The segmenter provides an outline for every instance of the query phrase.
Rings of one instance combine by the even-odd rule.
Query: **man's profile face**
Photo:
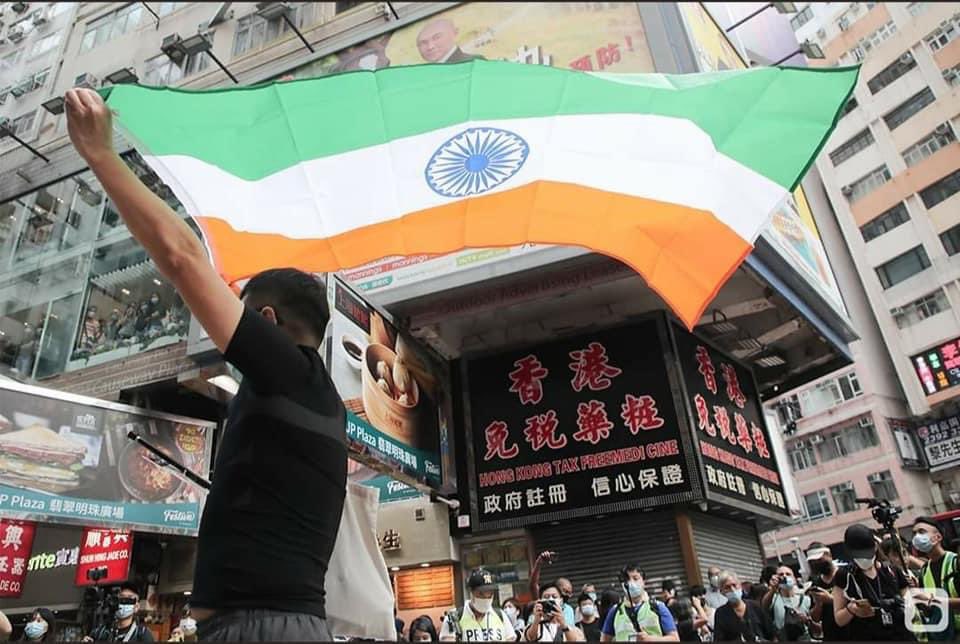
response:
[[[429,63],[440,62],[456,45],[457,30],[451,21],[444,19],[440,19],[427,24],[421,31],[417,38],[417,47],[424,60]]]

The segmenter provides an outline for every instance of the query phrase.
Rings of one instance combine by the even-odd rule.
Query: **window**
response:
[[[61,31],[44,37],[34,42],[30,55],[31,58],[38,57],[50,51],[58,46],[62,36]]]
[[[81,44],[80,53],[83,53],[134,30],[139,24],[143,11],[141,3],[132,3],[124,7],[101,17],[87,24]]]
[[[830,491],[835,506],[838,514],[841,514],[857,510],[856,493],[852,481],[848,481],[838,485],[831,486]]]
[[[896,25],[891,21],[883,25],[878,29],[860,40],[847,54],[851,56],[858,61],[862,61],[870,51],[897,32]]]
[[[925,37],[924,40],[930,49],[934,52],[938,51],[957,38],[960,33],[960,12],[941,23],[938,28]]]
[[[887,289],[917,274],[930,267],[930,261],[926,252],[921,244],[912,249],[888,261],[875,269],[882,286]]]
[[[850,203],[854,202],[865,196],[891,179],[891,174],[886,165],[877,168],[849,185],[844,187],[843,191]]]
[[[806,417],[814,415],[863,394],[854,371],[841,376],[823,381],[807,389],[802,390],[798,395],[802,416]]]
[[[789,455],[791,462],[792,471],[797,472],[816,466],[817,463],[814,449],[804,441],[798,441],[797,445],[789,451]]]
[[[0,58],[0,74],[8,71],[18,64],[22,57],[23,49],[16,49]]]
[[[166,86],[175,84],[182,79],[203,71],[209,67],[210,59],[205,51],[198,54],[188,56],[178,63],[173,62],[165,54],[155,57],[146,61],[142,83],[146,85]],[[208,38],[212,39],[212,33]]]
[[[823,440],[819,445],[819,453],[821,461],[826,462],[839,458],[845,457],[879,445],[879,440],[872,420],[868,417],[863,417],[855,424],[825,435]]]
[[[890,310],[899,329],[905,329],[939,313],[949,310],[951,306],[942,288],[911,302],[904,306]]]
[[[841,112],[841,117],[842,117],[848,114],[858,107],[858,103],[857,99],[852,95],[845,104]]]
[[[162,17],[170,14],[185,6],[190,3],[184,2],[160,2],[156,9],[158,16]]]
[[[56,17],[68,11],[74,7],[74,3],[68,2],[55,2],[51,4],[49,10],[49,17],[51,20]]]
[[[941,71],[942,75],[946,83],[952,87],[960,86],[960,65],[958,65]]]
[[[892,83],[911,70],[916,67],[917,64],[913,55],[908,51],[869,80],[867,84],[868,88],[872,94],[876,94],[881,90]]]
[[[868,127],[857,134],[830,153],[830,158],[834,166],[836,166],[852,157],[856,154],[874,143],[875,140]]]
[[[927,87],[910,98],[883,117],[889,129],[894,130],[928,105],[934,102],[935,97],[932,91]]]
[[[12,122],[12,132],[19,137],[24,138],[28,137],[33,127],[37,110],[32,111],[17,117]]]
[[[34,90],[42,88],[45,84],[49,76],[51,70],[48,68],[34,74],[32,81],[32,89]]]
[[[249,51],[257,49],[287,33],[291,28],[281,16],[268,21],[254,13],[240,18],[237,22],[237,29],[234,37],[233,56],[239,56]],[[322,15],[319,15],[321,3],[306,2],[290,5],[288,17],[299,29],[317,22]]]
[[[803,495],[804,509],[806,518],[811,521],[832,516],[832,512],[829,505],[827,493],[823,490]]]
[[[909,216],[905,204],[901,202],[895,206],[864,225],[860,228],[864,241],[868,242],[909,221]]]
[[[851,372],[842,376],[838,377],[837,381],[840,388],[843,402],[848,401],[858,396],[862,395],[862,390],[860,386],[855,372]]]
[[[805,8],[790,19],[793,30],[795,31],[811,20],[813,17],[812,7],[808,4]]]
[[[949,123],[944,123],[937,127],[937,129],[903,152],[902,155],[907,166],[912,167],[935,153],[942,148],[957,140]]]
[[[917,17],[923,13],[929,8],[931,3],[927,2],[912,2],[907,5],[907,9],[911,16]]]
[[[339,1],[335,3],[335,12],[339,14],[362,4],[362,1]]]
[[[960,190],[960,170],[957,170],[952,173],[942,178],[933,184],[921,190],[919,194],[925,206],[929,209],[944,201]]]
[[[960,252],[960,223],[940,234],[940,238],[945,250],[948,255],[952,256]]]
[[[894,501],[899,498],[890,470],[888,470],[868,475],[868,481],[871,488],[871,496],[880,499],[884,499],[890,501]]]

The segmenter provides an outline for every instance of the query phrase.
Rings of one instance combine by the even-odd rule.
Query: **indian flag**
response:
[[[231,283],[271,267],[292,266],[314,272],[338,271],[392,255],[441,254],[463,249],[512,246],[529,242],[581,246],[616,258],[634,268],[688,326],[693,326],[716,293],[749,252],[771,212],[792,192],[830,133],[856,81],[857,68],[822,70],[767,68],[684,75],[587,73],[507,62],[473,61],[463,64],[410,66],[246,87],[200,91],[120,85],[109,90],[108,105],[118,113],[119,124],[200,225],[213,261],[224,278]]]

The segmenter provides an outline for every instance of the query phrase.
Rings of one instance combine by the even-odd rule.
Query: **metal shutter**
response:
[[[671,576],[677,583],[679,592],[686,587],[684,567],[673,510],[655,512],[632,512],[628,514],[579,522],[568,522],[555,526],[538,526],[531,529],[535,550],[533,557],[545,550],[557,551],[560,559],[552,565],[544,565],[541,572],[541,586],[560,577],[570,578],[576,595],[584,583],[594,583],[599,591],[609,588],[619,589],[618,575],[623,566],[632,562],[640,562],[647,576],[646,585],[651,593],[660,591],[662,580]]]
[[[755,524],[747,521],[737,521],[699,512],[691,512],[690,516],[699,563],[705,586],[708,568],[712,565],[737,573],[741,580],[754,582],[759,579],[764,563]]]

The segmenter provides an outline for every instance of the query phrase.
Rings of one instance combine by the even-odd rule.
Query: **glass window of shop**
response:
[[[527,543],[523,538],[493,541],[462,546],[463,573],[467,576],[473,568],[482,567],[494,573],[498,582],[495,602],[498,606],[505,600],[511,597],[525,598],[529,597],[529,586],[530,570]]]

